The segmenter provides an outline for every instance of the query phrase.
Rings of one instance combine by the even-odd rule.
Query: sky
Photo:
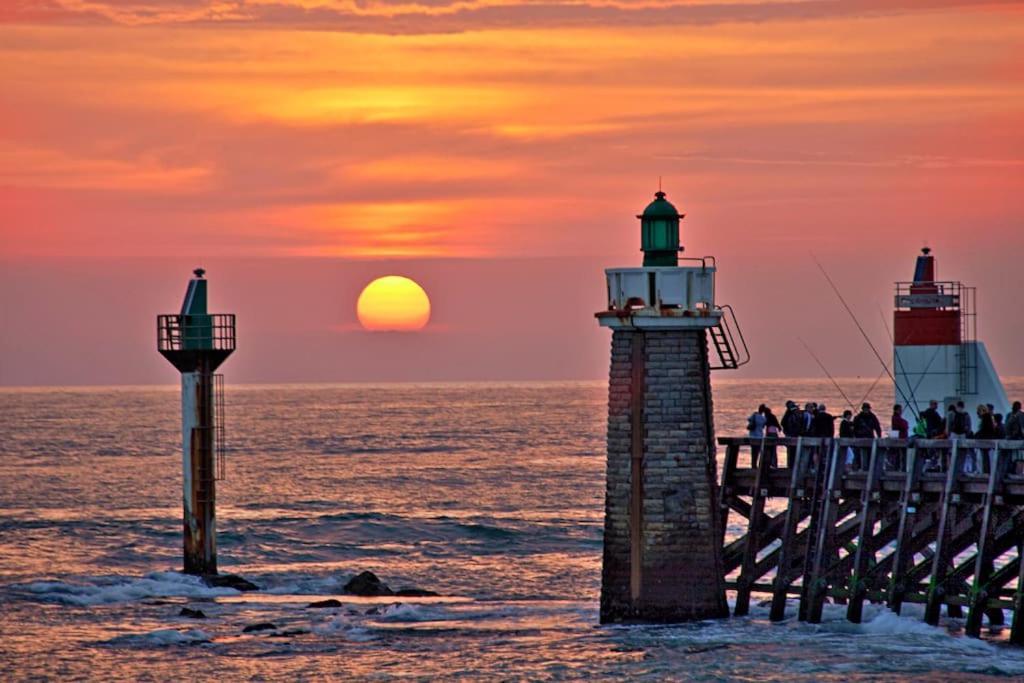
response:
[[[876,344],[886,349],[893,281],[909,279],[921,245],[935,249],[940,276],[978,286],[978,330],[1002,375],[1024,375],[1020,294],[1024,283],[1024,5],[962,1],[466,0],[40,0],[7,0],[0,13],[0,385],[172,383],[176,372],[155,351],[155,314],[177,311],[192,267],[207,268],[214,310],[239,314],[239,349],[223,370],[231,382],[600,379],[607,372],[609,335],[592,317],[604,304],[603,268],[640,265],[638,214],[661,184],[683,214],[684,255],[718,258],[717,301],[734,306],[753,355],[736,377],[816,376],[821,372],[797,339],[807,340],[835,376],[877,376],[879,365],[814,264],[816,257],[834,278]],[[432,322],[420,333],[369,333],[356,324],[355,299],[368,281],[392,273],[421,282],[433,302]]]

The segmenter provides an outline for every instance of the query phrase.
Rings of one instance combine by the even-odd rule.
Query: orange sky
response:
[[[770,336],[795,286],[820,289],[807,265],[808,247],[853,282],[869,272],[874,282],[860,302],[868,316],[887,301],[892,280],[909,277],[913,255],[925,240],[937,248],[942,275],[977,282],[990,346],[1009,352],[1013,330],[999,311],[1024,282],[1015,266],[1024,248],[1024,14],[1015,3],[931,2],[807,2],[431,0],[270,0],[255,2],[79,0],[16,2],[0,7],[0,255],[8,273],[50,270],[58,280],[79,268],[109,271],[108,261],[149,260],[159,269],[190,261],[245,259],[387,262],[391,269],[460,260],[580,258],[597,272],[593,298],[573,302],[589,314],[601,301],[600,267],[635,263],[638,235],[634,220],[662,176],[670,196],[688,214],[682,233],[689,254],[715,253],[723,264],[720,286],[780,364],[752,368],[755,375],[799,371],[800,355]],[[819,344],[837,346],[837,372],[864,373],[872,368],[844,338],[823,329]],[[348,323],[350,301],[322,300],[340,325]],[[587,322],[574,333],[599,349],[608,341]],[[7,358],[6,384],[30,381]],[[452,326],[473,329],[473,316],[452,313]],[[10,316],[13,294],[5,290],[0,301]],[[1006,358],[1009,372],[1024,373],[1024,364]],[[27,344],[8,338],[6,352]],[[47,335],[65,333],[52,321]]]

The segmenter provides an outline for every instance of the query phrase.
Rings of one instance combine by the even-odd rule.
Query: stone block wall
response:
[[[705,330],[692,328],[669,330],[613,330],[611,354],[607,448],[607,479],[601,603],[601,622],[628,621],[671,622],[728,616],[721,562],[721,534],[716,509],[716,473],[714,457],[711,391]],[[640,505],[633,504],[634,487],[638,487]],[[633,470],[641,472],[637,482],[633,477]]]

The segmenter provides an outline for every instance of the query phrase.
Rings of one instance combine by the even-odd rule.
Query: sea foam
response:
[[[16,586],[44,600],[75,606],[88,606],[136,601],[149,598],[174,597],[207,598],[240,594],[237,590],[230,588],[215,588],[208,586],[198,577],[172,572],[154,572],[139,578],[119,577],[93,577],[93,583],[79,584],[60,581],[38,581]]]

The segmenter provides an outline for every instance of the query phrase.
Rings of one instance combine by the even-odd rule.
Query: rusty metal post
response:
[[[182,374],[183,474],[183,529],[184,573],[199,575],[217,575],[215,514],[216,497],[215,466],[213,373],[209,369],[209,363],[201,362],[198,371]]]

